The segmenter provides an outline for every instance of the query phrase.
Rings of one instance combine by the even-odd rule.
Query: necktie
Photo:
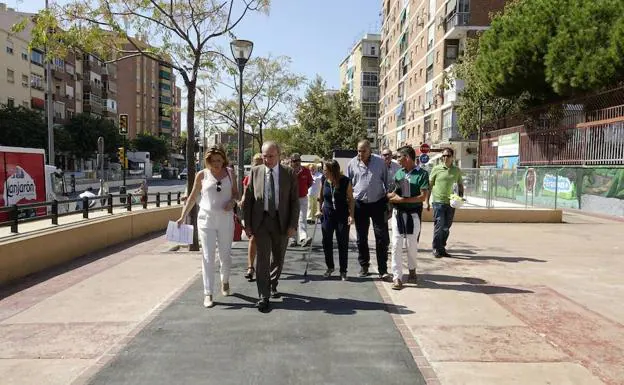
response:
[[[269,168],[269,175],[268,208],[268,213],[270,217],[275,217],[276,212],[275,191],[275,183],[274,179],[273,170]]]

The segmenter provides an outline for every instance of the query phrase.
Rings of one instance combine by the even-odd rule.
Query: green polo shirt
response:
[[[439,164],[432,169],[430,177],[430,184],[433,185],[431,193],[432,198],[432,202],[444,203],[445,204],[450,204],[450,196],[453,192],[453,186],[455,183],[460,184],[462,183],[462,176],[461,171],[456,165],[451,165],[451,167],[447,167],[443,164]]]
[[[402,197],[412,197],[419,196],[423,190],[429,190],[429,179],[427,171],[417,167],[409,172],[403,168],[395,173],[394,181],[396,188],[395,192]],[[422,206],[422,202],[411,202],[409,203],[393,203],[393,205],[399,209],[403,208],[406,209],[413,209]]]

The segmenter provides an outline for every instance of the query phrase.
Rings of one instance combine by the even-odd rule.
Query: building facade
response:
[[[43,51],[35,49],[31,50],[28,47],[30,40],[30,34],[27,29],[17,34],[11,32],[12,26],[24,17],[27,17],[31,14],[22,13],[7,7],[5,3],[0,3],[0,105],[15,107],[20,106],[37,109],[43,111],[45,107],[45,72]]]
[[[342,88],[347,88],[354,102],[361,110],[367,130],[368,138],[374,148],[378,148],[378,112],[379,90],[379,75],[381,34],[366,34],[352,49],[348,56],[344,59],[340,65],[340,79]]]
[[[463,51],[467,40],[479,31],[487,28],[490,22],[490,13],[504,9],[505,0],[383,0],[382,5],[382,15],[383,19],[380,72],[379,133],[383,145],[395,149],[404,144],[416,146],[426,142],[434,148],[450,146],[455,149],[460,167],[476,167],[476,141],[461,137],[458,130],[455,106],[462,101],[457,97],[464,85],[462,79],[452,79],[451,68]]]
[[[134,138],[140,133],[150,133],[157,136],[171,137],[176,130],[174,126],[174,119],[178,124],[181,118],[176,114],[176,105],[181,97],[181,93],[176,92],[175,79],[171,65],[147,56],[142,55],[124,59],[117,61],[118,73],[117,83],[119,87],[118,92],[119,103],[118,112],[122,114],[128,114],[128,138]],[[134,50],[133,46],[128,43],[125,49]]]

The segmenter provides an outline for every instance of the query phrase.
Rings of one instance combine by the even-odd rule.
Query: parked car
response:
[[[181,180],[186,180],[188,175],[188,171],[187,168],[184,168],[182,172],[179,174],[178,178]]]

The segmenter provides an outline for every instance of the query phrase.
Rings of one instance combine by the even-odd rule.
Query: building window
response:
[[[30,106],[30,102],[28,100],[24,100],[22,103],[22,106],[25,108],[29,108]]]
[[[371,46],[371,54],[372,56],[376,56],[376,48],[375,46]]]
[[[433,49],[432,48],[434,43],[435,31],[435,24],[433,24],[429,27],[428,32],[427,50]]]
[[[16,107],[15,106],[15,102],[13,98],[8,98],[7,101],[7,107],[12,108]]]
[[[431,118],[432,117],[428,116],[424,118],[424,133],[428,133],[431,132]]]
[[[22,60],[27,61],[28,59],[28,54],[26,50],[22,50],[21,56]]]
[[[8,40],[7,41],[6,46],[6,50],[7,54],[13,55],[14,53],[14,45],[12,41]]]
[[[448,40],[446,43],[445,49],[444,66],[445,68],[455,63],[458,58],[459,52],[459,40]]]
[[[14,83],[14,71],[11,69],[7,69],[7,82],[12,83]]]
[[[43,53],[34,50],[32,51],[31,52],[31,62],[34,64],[41,66],[43,66]]]
[[[363,72],[362,75],[362,86],[369,87],[377,87],[378,85],[378,73],[374,72]]]
[[[22,86],[26,88],[29,86],[29,79],[28,75],[22,75]]]
[[[377,115],[378,109],[378,108],[377,104],[371,104],[363,103],[362,106],[362,113],[364,118],[377,118],[378,114]]]

